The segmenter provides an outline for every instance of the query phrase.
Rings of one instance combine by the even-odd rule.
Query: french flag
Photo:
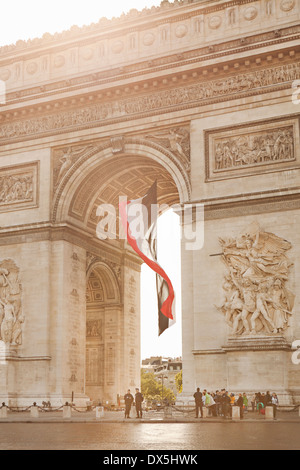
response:
[[[156,274],[157,295],[158,303],[158,332],[159,336],[168,328],[175,323],[175,295],[172,283],[164,270],[157,261],[157,220],[158,216],[157,211],[157,182],[155,182],[149,190],[146,195],[138,199],[129,201],[125,200],[120,202],[119,207],[121,221],[126,233],[128,243],[140,257]],[[139,231],[135,230],[139,226]]]

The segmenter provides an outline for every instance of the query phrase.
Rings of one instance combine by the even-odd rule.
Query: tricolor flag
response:
[[[175,293],[171,282],[164,270],[157,261],[157,182],[155,182],[144,197],[130,201],[123,201],[119,203],[120,216],[127,238],[129,244],[140,257],[156,274],[157,295],[158,303],[158,332],[160,336],[168,327],[175,323]]]

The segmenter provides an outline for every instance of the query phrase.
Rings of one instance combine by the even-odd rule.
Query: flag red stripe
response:
[[[175,297],[173,287],[171,282],[169,278],[163,269],[156,263],[151,260],[140,250],[134,237],[131,236],[129,225],[127,218],[126,207],[131,201],[122,201],[119,205],[121,218],[123,225],[127,232],[127,239],[130,245],[134,250],[145,262],[150,268],[162,277],[167,282],[169,290],[169,295],[163,304],[160,310],[166,317],[173,320],[172,307],[173,302]]]

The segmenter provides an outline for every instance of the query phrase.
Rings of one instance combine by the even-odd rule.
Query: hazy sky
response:
[[[141,300],[141,307],[142,315],[141,319],[142,327],[142,339],[141,343],[142,359],[151,355],[160,355],[168,357],[172,357],[181,356],[182,352],[181,339],[181,274],[180,251],[180,232],[179,217],[170,210],[158,219],[158,261],[172,281],[175,292],[176,300],[176,323],[158,337],[158,319],[157,306],[156,283],[156,276],[148,266],[144,264],[142,267],[141,286],[142,293]]]
[[[102,17],[113,18],[127,12],[134,8],[138,10],[148,7],[160,5],[161,0],[76,0],[10,0],[6,2],[2,2],[0,14],[0,46],[15,43],[20,39],[25,40],[43,36],[47,32],[51,34],[69,29],[73,25],[82,26],[97,22]],[[176,301],[177,323],[158,337],[156,285],[155,275],[148,266],[144,265],[142,269],[142,296],[141,303],[142,317],[141,321],[142,327],[142,334],[141,351],[142,359],[151,355],[174,356],[181,356],[181,335],[180,260],[180,237],[178,217],[170,211],[161,218],[159,226],[158,248],[159,252],[159,261],[172,281],[175,289]]]
[[[60,32],[68,29],[74,25],[82,26],[97,22],[101,17],[105,17],[109,18],[121,16],[123,12],[126,13],[132,9],[142,10],[144,7],[159,6],[162,0],[51,0],[10,0],[6,2],[2,0],[0,8],[0,45],[5,45],[14,43],[19,39],[25,40],[43,36],[46,32],[51,33]]]

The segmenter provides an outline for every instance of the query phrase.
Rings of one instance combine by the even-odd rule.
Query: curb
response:
[[[49,419],[33,418],[31,419],[25,419],[21,420],[17,419],[0,419],[0,424],[26,424],[30,423],[39,424],[61,424],[70,423],[77,424],[81,423],[104,424],[135,424],[133,425],[142,424],[208,424],[228,424],[247,423],[251,424],[256,423],[300,423],[300,419],[244,419],[240,420],[232,419],[224,419],[210,420],[212,419],[185,420],[173,418],[165,419],[133,419],[129,421],[124,419],[119,420],[98,418],[92,419],[79,418]]]

